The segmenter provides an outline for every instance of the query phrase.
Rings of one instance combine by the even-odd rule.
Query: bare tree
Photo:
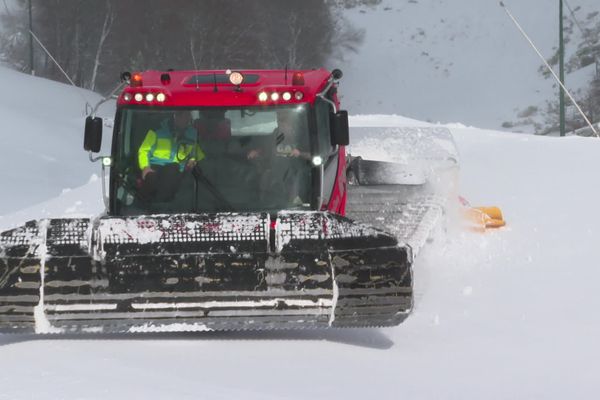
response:
[[[110,33],[111,28],[114,21],[114,15],[111,4],[111,0],[106,0],[106,12],[103,25],[100,34],[98,42],[97,50],[95,55],[91,78],[90,79],[90,89],[95,91],[96,87],[96,83],[102,50],[103,50],[105,42]]]
[[[109,90],[123,70],[200,68],[205,69],[229,68],[311,68],[323,66],[333,59],[340,59],[344,52],[356,50],[365,32],[355,30],[343,17],[341,11],[344,7],[376,3],[380,0],[184,0],[129,0],[125,1],[57,0],[35,1],[34,20],[37,34],[68,74],[77,84],[96,90]],[[25,13],[19,13],[19,19],[13,22],[12,35],[4,34],[1,39],[4,59],[17,68],[24,68],[27,40],[19,34],[26,24]],[[38,52],[38,73],[42,76],[58,80],[65,80],[60,72],[42,52]],[[23,10],[27,0],[15,0],[19,10]]]

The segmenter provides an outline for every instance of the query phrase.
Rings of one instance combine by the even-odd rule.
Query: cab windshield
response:
[[[121,110],[120,121],[113,146],[113,168],[111,174],[111,212],[117,215],[137,215],[163,213],[274,212],[284,209],[310,209],[312,194],[311,183],[312,159],[309,140],[307,105],[296,105],[291,107],[245,108],[146,109],[136,108]]]

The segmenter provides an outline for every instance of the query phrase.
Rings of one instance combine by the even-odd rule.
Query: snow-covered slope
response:
[[[462,193],[476,204],[494,203],[503,207],[508,221],[508,228],[483,234],[453,229],[424,249],[415,266],[416,301],[414,314],[401,326],[389,329],[256,333],[209,333],[136,336],[90,336],[53,339],[13,336],[0,337],[1,399],[110,398],[194,399],[199,398],[299,399],[310,398],[406,398],[419,399],[594,398],[600,389],[597,339],[600,334],[600,295],[596,286],[600,276],[595,249],[600,230],[600,216],[592,210],[600,200],[600,190],[593,183],[599,166],[600,141],[589,138],[544,138],[452,127],[462,158]],[[99,186],[96,181],[96,194],[72,191],[69,196],[79,193],[83,202],[99,196]],[[62,207],[67,208],[75,198],[70,198]],[[360,152],[360,141],[352,149]],[[378,125],[373,116],[370,124]]]
[[[509,224],[505,229],[481,234],[454,228],[425,247],[415,265],[415,311],[400,327],[387,329],[246,333],[207,333],[64,337],[0,336],[0,399],[202,399],[332,399],[399,398],[420,399],[595,398],[600,390],[600,347],[596,344],[600,333],[600,292],[596,289],[600,276],[595,248],[600,232],[600,216],[593,207],[600,202],[596,173],[600,168],[600,140],[589,138],[544,138],[488,131],[452,124],[451,129],[461,153],[461,193],[475,204],[496,204],[502,206]],[[92,179],[88,184],[22,212],[0,218],[0,230],[19,221],[46,216],[91,214],[102,210],[99,179]],[[354,116],[352,127],[392,127],[396,125],[424,125],[398,116]],[[0,182],[6,200],[21,192],[21,181],[7,181],[6,175]],[[60,127],[80,117],[58,110],[53,116]],[[353,141],[353,153],[373,147],[372,139]],[[72,152],[60,146],[53,157],[64,161]],[[34,171],[46,168],[42,158],[31,158]],[[380,139],[380,147],[392,152],[394,140]],[[4,103],[1,109],[10,122],[13,115]],[[60,192],[62,181],[51,181],[53,191]],[[99,167],[94,164],[82,183]],[[71,174],[80,173],[58,161]],[[72,148],[80,152],[80,136]],[[41,138],[28,131],[33,140]]]
[[[516,121],[517,113],[532,105],[545,109],[545,101],[557,99],[558,93],[552,80],[543,78],[538,72],[541,62],[495,0],[454,0],[416,1],[385,0],[377,7],[362,7],[349,10],[344,15],[358,27],[365,29],[365,40],[356,54],[347,54],[345,62],[338,64],[344,71],[342,98],[345,107],[355,113],[400,113],[420,120],[441,121],[447,123],[457,122],[489,128],[499,128],[504,121]],[[558,2],[553,0],[504,1],[548,59],[558,46]],[[589,13],[600,10],[600,3],[596,0],[569,1],[574,8],[577,18],[584,24]],[[567,87],[578,89],[593,76],[593,69],[587,69],[567,76]],[[576,51],[582,35],[574,25],[566,48],[568,57]],[[566,27],[573,23],[565,5]]]
[[[3,126],[2,165],[0,169],[0,187],[5,188],[0,204],[0,216],[30,206],[57,195],[64,189],[82,186],[98,168],[89,162],[87,154],[83,150],[83,129],[87,102],[94,105],[100,98],[97,94],[40,78],[36,78],[4,68],[0,66],[0,85],[6,94],[0,97],[0,120]],[[111,115],[110,106],[101,110],[107,115]]]

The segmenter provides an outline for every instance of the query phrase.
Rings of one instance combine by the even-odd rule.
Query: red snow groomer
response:
[[[400,324],[411,312],[413,248],[420,246],[430,233],[423,223],[441,215],[441,208],[413,199],[424,194],[425,182],[407,183],[394,164],[347,157],[345,147],[349,142],[348,113],[340,110],[337,93],[341,71],[314,70],[154,71],[123,75],[114,123],[111,155],[95,158],[102,161],[106,212],[94,219],[54,219],[34,221],[0,235],[0,332],[126,332],[389,326]],[[86,121],[84,149],[91,152],[100,152],[103,121],[93,114]]]

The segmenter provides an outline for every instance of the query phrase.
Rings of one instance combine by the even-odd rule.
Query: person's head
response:
[[[176,131],[183,131],[189,126],[190,126],[192,118],[190,111],[186,110],[179,110],[174,113],[174,127]]]

